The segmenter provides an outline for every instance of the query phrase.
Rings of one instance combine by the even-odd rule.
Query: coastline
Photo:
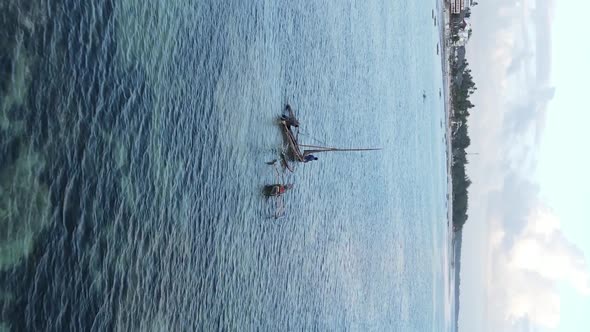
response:
[[[456,290],[455,275],[455,257],[454,248],[455,240],[453,228],[453,210],[452,206],[453,202],[452,169],[452,130],[451,117],[452,113],[451,90],[451,64],[449,56],[451,54],[450,35],[450,11],[447,0],[441,0],[437,2],[439,18],[441,23],[439,29],[440,36],[441,54],[440,58],[442,71],[445,120],[445,127],[447,186],[447,235],[448,243],[447,252],[448,266],[446,287],[447,301],[448,306],[445,310],[448,316],[449,324],[448,329],[455,332],[457,329],[455,318],[457,314],[455,305],[457,300],[455,297]]]
[[[450,18],[450,13],[446,5],[446,0],[442,0],[437,4],[440,6],[439,11],[442,23],[439,28],[440,32],[440,42],[443,47],[441,47],[441,63],[443,83],[444,106],[445,118],[445,136],[446,148],[447,188],[448,192],[447,197],[447,223],[449,235],[449,240],[453,240],[453,215],[452,204],[453,200],[452,181],[452,129],[451,118],[452,110],[451,93],[450,89],[451,85],[451,76],[450,78],[451,65],[449,57],[450,51],[450,30],[449,26]]]
[[[442,8],[440,8],[440,12],[442,20],[440,42],[444,44],[441,53],[441,65],[443,72],[443,94],[445,97],[445,103],[444,107],[446,123],[446,131],[445,138],[446,142],[447,164],[447,183],[449,192],[448,193],[448,204],[449,208],[448,215],[448,224],[452,232],[452,209],[450,208],[452,204],[452,181],[451,177],[452,157],[451,136],[452,132],[451,123],[451,105],[452,107],[450,85],[451,87],[451,79],[450,75],[451,67],[449,56],[450,52],[450,46],[449,42],[450,38],[450,30],[449,26],[450,18],[450,13],[446,5],[446,0],[441,0]]]

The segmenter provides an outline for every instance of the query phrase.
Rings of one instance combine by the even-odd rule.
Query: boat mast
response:
[[[336,148],[321,148],[323,149],[318,149],[304,150],[303,155],[306,156],[313,153],[328,152],[336,152],[341,151],[339,152],[352,151],[370,151],[381,150],[381,148],[350,148],[346,149]]]

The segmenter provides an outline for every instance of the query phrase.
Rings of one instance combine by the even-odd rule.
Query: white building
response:
[[[468,41],[470,37],[471,28],[469,27],[465,27],[467,28],[461,29],[457,32],[457,36],[459,39],[453,43],[453,46],[465,46]]]
[[[450,0],[450,5],[451,13],[454,14],[460,14],[461,12],[462,11],[469,7],[470,0]]]

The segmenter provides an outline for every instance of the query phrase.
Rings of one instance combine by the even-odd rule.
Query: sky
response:
[[[590,11],[590,0],[482,0],[472,10],[473,35],[467,47],[467,57],[478,89],[472,100],[476,106],[471,112],[469,127],[472,144],[468,152],[472,153],[467,171],[474,184],[470,187],[469,218],[463,230],[463,239],[459,331],[590,331],[590,108],[588,104],[590,93],[586,81],[590,76],[590,48],[585,41],[590,34],[587,15]]]

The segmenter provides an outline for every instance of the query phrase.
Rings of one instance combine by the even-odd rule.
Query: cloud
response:
[[[527,64],[528,64],[533,57],[533,54],[527,52],[523,50],[518,53],[514,54],[511,59],[511,61],[506,71],[508,75],[518,74],[523,68]]]
[[[546,280],[567,282],[582,294],[590,296],[590,277],[583,253],[565,238],[560,229],[559,220],[546,208],[538,205],[529,219],[524,231],[519,235],[519,239],[510,249],[510,259],[509,263],[513,268],[535,273]]]
[[[540,199],[539,186],[530,178],[536,169],[538,144],[544,131],[547,107],[556,92],[551,82],[551,25],[555,1],[536,0],[526,1],[499,0],[480,3],[473,11],[473,37],[468,47],[468,56],[478,88],[473,101],[476,107],[471,113],[470,124],[472,143],[471,150],[481,153],[470,161],[468,172],[474,182],[470,191],[470,206],[480,211],[470,211],[470,221],[465,225],[464,236],[470,236],[469,231],[484,223],[487,243],[487,256],[463,250],[462,287],[469,271],[467,261],[486,266],[483,283],[486,291],[486,299],[470,299],[462,289],[460,324],[462,330],[477,331],[527,331],[539,328],[554,328],[559,325],[561,304],[557,285],[568,285],[582,296],[590,296],[590,275],[587,261],[581,250],[564,236],[559,220],[548,205]],[[483,316],[482,322],[475,322],[469,318]],[[483,308],[483,315],[477,313],[478,308]]]
[[[506,219],[492,219],[490,242],[492,254],[492,275],[487,284],[489,299],[493,302],[489,316],[499,330],[508,330],[524,320],[539,327],[550,328],[558,328],[560,317],[560,300],[557,288],[558,283],[568,284],[583,295],[590,295],[590,276],[587,263],[581,251],[565,238],[561,231],[559,221],[551,211],[541,201],[537,201],[534,206],[528,207],[529,215],[524,219],[512,219],[515,224],[519,224],[517,233],[512,233],[505,225]],[[497,208],[506,208],[505,205]]]

